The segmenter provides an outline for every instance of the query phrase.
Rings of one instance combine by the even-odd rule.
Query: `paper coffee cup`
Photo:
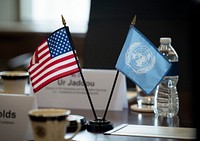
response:
[[[25,94],[26,92],[26,87],[28,87],[29,76],[28,72],[24,71],[2,71],[0,74],[1,79],[2,91],[3,93],[20,94]]]
[[[65,137],[66,132],[69,132],[66,130],[69,125],[70,125],[70,122],[67,117],[68,117],[71,112],[70,110],[64,109],[33,109],[28,112],[29,117],[31,122],[32,127],[35,141],[71,141],[74,136],[76,136],[81,129],[81,126],[80,121],[77,120],[77,125],[78,125],[76,129],[71,135],[70,137],[66,138]]]

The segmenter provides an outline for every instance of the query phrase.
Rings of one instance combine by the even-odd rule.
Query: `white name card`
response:
[[[91,106],[89,102],[88,96],[85,89],[80,73],[76,73],[66,77],[62,78],[51,83],[36,93],[37,97],[38,106],[41,107],[55,107],[81,109],[91,109]],[[98,69],[82,69],[82,72],[86,82],[89,93],[95,110],[105,110],[111,91],[115,78],[117,72],[116,70]],[[124,108],[122,107],[127,107],[127,89],[125,76],[123,74],[119,73],[116,83],[108,110],[121,110]]]
[[[22,94],[0,94],[0,141],[16,141],[29,140],[33,140],[33,135],[31,126],[30,121],[28,116],[28,112],[29,110],[37,108],[37,105],[36,96],[30,96]]]

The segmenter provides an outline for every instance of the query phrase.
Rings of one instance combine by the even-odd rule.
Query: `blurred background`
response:
[[[192,52],[198,40],[194,34],[199,33],[197,29],[199,24],[197,18],[199,15],[199,0],[115,0],[46,0],[0,0],[0,70],[11,70],[26,69],[30,58],[39,43],[54,30],[63,26],[60,15],[62,14],[65,18],[72,34],[73,41],[79,57],[82,68],[115,69],[115,65],[127,35],[130,23],[134,16],[137,15],[136,27],[156,46],[158,47],[160,37],[168,36],[172,38],[172,45],[179,55],[180,67],[180,75],[178,84],[178,88],[180,100],[181,103],[186,101],[188,109],[187,116],[193,116],[193,111],[191,107],[194,101],[193,82],[192,76],[193,74],[193,56]],[[127,79],[127,85],[130,89],[135,87],[134,83]],[[186,96],[185,92],[188,92]]]

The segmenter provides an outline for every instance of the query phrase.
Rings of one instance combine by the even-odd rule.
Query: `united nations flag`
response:
[[[131,25],[129,29],[128,34],[118,59],[115,67],[127,77],[140,87],[146,94],[150,94],[155,88],[166,74],[169,70],[171,66],[171,64],[158,50],[143,34],[132,25]]]

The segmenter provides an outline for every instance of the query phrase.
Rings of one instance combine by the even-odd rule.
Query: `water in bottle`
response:
[[[179,100],[177,88],[177,84],[179,76],[178,75],[178,56],[171,44],[171,38],[166,37],[164,38],[160,38],[160,45],[158,48],[159,51],[172,63],[172,67],[171,68],[167,74],[160,83],[157,87],[157,93],[155,93],[154,104],[154,113],[158,116],[163,116],[172,117],[178,114],[179,108]]]

